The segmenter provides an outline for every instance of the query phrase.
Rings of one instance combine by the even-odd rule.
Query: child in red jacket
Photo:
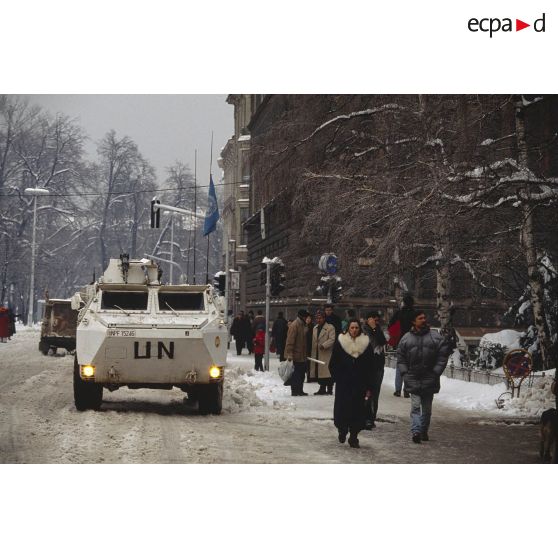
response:
[[[253,339],[253,346],[255,361],[255,371],[264,371],[263,364],[263,357],[265,350],[265,331],[260,329],[256,333],[255,337]]]

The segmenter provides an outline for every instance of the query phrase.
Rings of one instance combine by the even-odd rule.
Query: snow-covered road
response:
[[[253,357],[230,355],[226,378],[223,415],[201,417],[194,406],[185,405],[182,391],[132,390],[125,388],[111,393],[106,390],[101,411],[77,412],[73,404],[72,379],[73,356],[43,356],[38,350],[38,330],[23,330],[6,344],[0,344],[0,462],[5,463],[530,463],[537,462],[538,438],[534,415],[515,419],[513,410],[503,413],[495,409],[494,398],[503,391],[502,386],[481,386],[444,378],[442,392],[435,400],[430,442],[418,446],[409,442],[409,400],[392,396],[393,370],[387,369],[380,405],[378,428],[360,434],[361,450],[356,450],[338,443],[332,421],[333,397],[291,397],[276,373],[278,360],[272,355],[271,372],[253,372]],[[305,390],[312,394],[317,388],[305,383]]]

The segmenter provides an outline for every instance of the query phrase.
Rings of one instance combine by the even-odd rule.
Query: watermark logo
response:
[[[472,18],[468,20],[468,30],[472,32],[480,32],[489,33],[489,37],[492,38],[495,33],[502,32],[517,32],[530,27],[537,33],[545,32],[545,27],[546,23],[545,18],[545,13],[543,13],[541,17],[537,19],[531,24],[519,19],[515,18],[515,27],[513,23],[514,18]]]

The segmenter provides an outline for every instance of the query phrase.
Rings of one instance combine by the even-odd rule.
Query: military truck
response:
[[[225,325],[221,298],[211,285],[161,285],[158,266],[151,259],[130,260],[126,257],[111,260],[103,276],[97,281],[72,297],[72,306],[79,310],[73,379],[75,407],[80,411],[90,409],[97,410],[101,407],[104,389],[111,391],[127,386],[132,389],[142,388],[165,389],[179,388],[188,394],[188,399],[197,401],[201,414],[220,414],[222,407],[223,387],[227,348],[227,329]]]
[[[44,310],[43,319],[41,325],[41,335],[39,343],[39,349],[45,356],[50,352],[55,355],[58,348],[63,348],[70,352],[75,350],[76,342],[77,312],[71,308],[71,301],[68,299],[53,299],[46,297],[44,304]]]

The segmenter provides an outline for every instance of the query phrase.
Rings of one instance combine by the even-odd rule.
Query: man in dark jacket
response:
[[[369,338],[373,353],[373,376],[374,382],[370,413],[366,421],[365,429],[370,429],[375,428],[375,423],[378,407],[380,391],[384,376],[385,356],[385,346],[387,342],[383,332],[380,326],[380,314],[376,311],[372,311],[367,314],[366,321],[363,327],[363,331]]]
[[[336,334],[336,338],[342,331],[342,322],[340,318],[333,312],[333,304],[325,304],[324,309],[326,318],[326,322],[334,326]]]
[[[257,315],[254,319],[252,323],[252,333],[255,338],[255,336],[258,330],[264,330],[265,332],[265,325],[266,323],[265,318],[263,315],[263,311],[261,310],[257,310]]]
[[[240,310],[240,312],[234,319],[231,326],[230,330],[230,334],[234,337],[236,346],[237,355],[241,355],[242,350],[246,342],[245,329],[244,312]]]
[[[281,362],[285,360],[284,352],[288,328],[288,324],[283,315],[283,312],[279,312],[276,319],[273,324],[272,332],[272,336],[275,344],[277,353]]]
[[[392,317],[388,325],[388,328],[395,324],[398,320],[400,325],[400,335],[399,339],[401,340],[405,334],[411,330],[413,316],[414,314],[414,298],[408,293],[403,296],[403,305]],[[394,396],[400,397],[403,384],[400,371],[398,366],[396,366],[395,377],[395,387]],[[409,398],[409,393],[404,389],[404,397]]]
[[[243,326],[243,332],[246,342],[246,344],[249,354],[252,354],[253,349],[252,338],[253,340],[252,330],[253,316],[254,316],[252,311],[249,311],[248,314],[245,314],[242,322]]]
[[[424,312],[415,309],[411,330],[402,337],[397,350],[397,364],[400,370],[405,386],[411,397],[411,429],[413,442],[429,441],[428,432],[430,423],[433,397],[440,389],[440,378],[446,366],[450,353],[447,342],[438,332],[429,329]]]

